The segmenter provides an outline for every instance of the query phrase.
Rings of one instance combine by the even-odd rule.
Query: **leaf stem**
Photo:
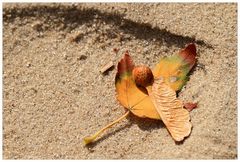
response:
[[[95,135],[85,137],[83,140],[85,145],[86,145],[92,142],[102,133],[107,129],[111,127],[125,118],[129,115],[130,111],[127,111],[126,113],[116,120],[106,126],[94,134]]]

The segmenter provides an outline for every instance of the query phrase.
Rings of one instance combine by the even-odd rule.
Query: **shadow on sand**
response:
[[[107,12],[103,12],[97,9],[89,8],[85,8],[81,6],[66,5],[58,4],[47,5],[41,4],[37,4],[33,5],[29,5],[28,7],[20,8],[22,7],[13,7],[10,9],[3,12],[3,21],[13,21],[17,17],[39,17],[41,21],[42,17],[47,17],[44,23],[49,23],[53,26],[59,30],[64,30],[66,29],[70,31],[84,24],[93,24],[93,21],[96,20],[115,25],[114,28],[109,31],[109,36],[113,33],[120,32],[133,35],[136,39],[140,39],[152,41],[154,38],[159,45],[165,45],[168,47],[174,46],[182,48],[187,44],[192,42],[205,47],[210,48],[214,48],[209,44],[208,44],[203,40],[196,40],[195,38],[187,36],[179,35],[158,27],[152,27],[152,25],[147,23],[139,23],[129,19],[124,18],[125,15],[116,12],[112,13]],[[59,23],[63,23],[65,25],[59,28]]]

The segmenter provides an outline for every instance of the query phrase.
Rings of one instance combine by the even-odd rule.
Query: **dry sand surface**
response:
[[[183,4],[171,3],[127,4],[121,3],[95,4],[9,4],[3,3],[3,63],[4,67],[3,76],[4,92],[3,127],[3,159],[10,159],[237,159],[237,4],[232,3],[210,4],[202,4],[187,3]],[[82,137],[92,134],[124,113],[124,108],[116,101],[114,81],[117,63],[123,55],[125,49],[129,51],[136,64],[148,64],[152,69],[161,57],[176,53],[189,42],[195,42],[197,46],[198,62],[201,66],[194,69],[186,86],[179,94],[180,100],[198,102],[198,108],[191,112],[191,120],[193,127],[190,137],[180,144],[176,144],[161,121],[146,119],[141,119],[132,115],[108,131],[95,143],[87,147],[82,144]],[[99,71],[100,67],[112,60],[115,66],[103,76]],[[114,53],[114,48],[120,50]]]

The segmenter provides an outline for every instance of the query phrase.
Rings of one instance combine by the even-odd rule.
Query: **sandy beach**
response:
[[[27,3],[3,3],[3,159],[237,159],[237,3],[97,3],[62,3],[57,4],[51,3]],[[178,95],[181,100],[189,102],[198,102],[198,108],[193,110],[190,114],[193,127],[191,135],[180,144],[175,143],[161,120],[144,119],[131,115],[126,119],[103,134],[99,140],[87,147],[84,146],[82,140],[85,136],[93,134],[107,124],[121,116],[125,111],[116,98],[114,79],[117,71],[117,64],[127,49],[136,64],[145,64],[152,68],[156,65],[163,56],[169,56],[176,53],[191,41],[195,43],[197,47],[198,66],[194,68],[186,85]],[[110,61],[115,65],[103,75],[100,71],[101,67]]]

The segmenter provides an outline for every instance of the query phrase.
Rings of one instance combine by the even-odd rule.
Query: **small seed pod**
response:
[[[132,74],[133,72],[133,78],[136,84],[140,86],[147,87],[147,86],[152,84],[153,83],[154,79],[151,69],[148,67],[143,65],[141,66],[137,66],[133,69]]]

